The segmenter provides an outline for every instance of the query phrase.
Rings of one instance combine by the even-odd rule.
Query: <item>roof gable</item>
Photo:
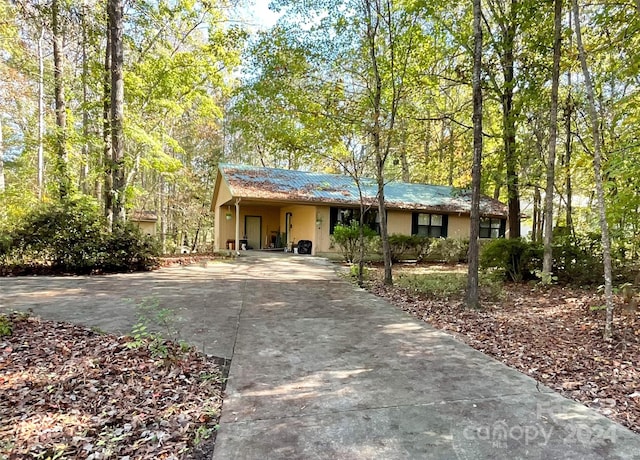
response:
[[[323,203],[338,205],[357,205],[359,201],[359,193],[356,183],[352,177],[332,174],[227,164],[218,165],[220,176],[228,185],[233,196],[248,199]],[[385,185],[385,198],[388,209],[425,210],[439,212],[469,214],[471,199],[469,190],[445,186],[398,182],[390,182]],[[482,215],[507,216],[507,206],[484,195],[481,200],[481,211]],[[365,203],[370,204],[377,204],[377,182],[370,178],[361,178],[360,182]]]

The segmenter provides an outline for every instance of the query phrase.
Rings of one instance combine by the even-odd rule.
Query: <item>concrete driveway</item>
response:
[[[163,307],[173,308],[185,321],[181,336],[211,354],[232,359],[229,378],[214,459],[542,459],[640,459],[640,436],[584,407],[536,384],[534,380],[476,351],[365,292],[337,278],[333,267],[321,259],[302,256],[248,253],[236,262],[166,269],[151,273],[94,277],[0,279],[0,309],[28,309],[46,318],[76,321],[110,331],[127,332],[136,320],[134,304],[149,298]]]

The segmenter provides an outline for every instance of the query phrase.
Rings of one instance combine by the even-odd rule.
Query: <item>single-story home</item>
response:
[[[337,223],[347,223],[359,217],[359,194],[356,182],[350,176],[219,163],[211,209],[215,214],[215,249],[245,249],[292,248],[301,241],[311,242],[312,254],[338,251],[332,245],[331,236]],[[385,187],[388,228],[388,234],[424,235],[445,238],[469,238],[471,196],[468,190],[445,186],[397,182],[388,182]],[[496,238],[506,236],[507,205],[484,195],[481,199],[481,238]],[[378,224],[377,184],[374,179],[360,178],[363,200],[369,208],[365,214],[365,222],[375,230]]]

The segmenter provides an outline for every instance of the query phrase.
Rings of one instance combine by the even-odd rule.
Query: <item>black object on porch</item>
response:
[[[309,240],[301,240],[297,242],[298,254],[311,254],[312,250],[312,242]]]

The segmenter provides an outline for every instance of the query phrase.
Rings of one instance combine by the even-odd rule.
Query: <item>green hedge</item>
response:
[[[357,262],[360,252],[359,240],[360,234],[360,227],[358,221],[352,220],[349,225],[337,224],[336,223],[332,237],[332,242],[340,248],[346,262]],[[363,228],[365,249],[365,255],[370,254],[377,238],[376,232],[365,225]]]
[[[81,274],[146,270],[157,266],[158,248],[150,238],[141,235],[137,229],[131,226],[118,227],[112,232],[105,231],[106,225],[96,203],[85,197],[43,206],[27,216],[14,229],[0,233],[0,271],[4,274],[20,274],[49,272],[57,273]]]

